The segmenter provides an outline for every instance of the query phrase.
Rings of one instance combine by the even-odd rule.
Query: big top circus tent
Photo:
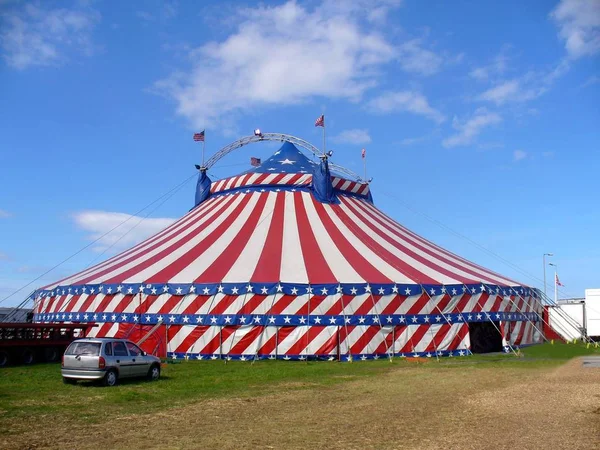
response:
[[[35,291],[34,317],[37,322],[87,322],[97,324],[90,336],[121,337],[142,341],[143,349],[173,358],[214,359],[314,359],[347,360],[402,356],[458,356],[480,351],[506,350],[539,341],[540,292],[468,261],[428,241],[393,220],[375,206],[368,182],[337,166],[310,144],[290,135],[261,134],[238,140],[207,161],[200,169],[194,208],[166,229],[130,249],[88,269]],[[243,145],[263,140],[283,141],[282,147],[261,165],[236,176],[211,182],[206,169],[223,155]],[[306,151],[318,154],[315,162],[305,155]]]

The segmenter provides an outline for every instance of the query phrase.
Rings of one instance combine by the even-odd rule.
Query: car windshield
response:
[[[98,356],[100,353],[101,344],[92,342],[73,342],[67,350],[65,354],[70,355],[74,355],[78,356],[79,355]]]

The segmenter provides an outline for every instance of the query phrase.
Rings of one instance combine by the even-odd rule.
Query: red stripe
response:
[[[215,303],[209,313],[212,314],[222,314],[237,300],[237,296],[231,295],[224,295],[216,304]]]
[[[249,301],[245,301],[242,307],[238,313],[243,315],[248,314],[254,314],[257,308],[259,308],[267,297],[263,295],[247,294],[251,296],[250,297]]]
[[[337,330],[323,343],[321,347],[311,354],[318,355],[329,355],[333,353],[337,349],[338,339],[338,335]],[[332,328],[334,327],[329,327]]]
[[[297,329],[307,329],[307,331],[299,337],[295,343],[289,348],[286,354],[294,355],[298,355],[303,353],[307,347],[320,333],[324,327],[320,326],[311,326],[307,327],[297,327]]]
[[[436,284],[441,282],[439,278],[435,279],[425,274],[406,262],[400,257],[390,252],[379,244],[374,240],[370,238],[370,235],[375,234],[381,239],[385,241],[393,247],[432,270],[456,280],[461,280],[462,276],[455,273],[434,263],[431,259],[416,253],[405,245],[401,243],[402,242],[410,243],[424,252],[454,267],[456,266],[439,255],[427,250],[422,246],[402,236],[396,232],[389,226],[383,223],[367,211],[363,211],[368,218],[363,217],[351,203],[349,198],[342,198],[342,202],[362,221],[367,229],[361,232],[366,245],[377,248],[376,252],[383,259],[399,271],[418,283],[429,284]],[[343,214],[345,223],[357,230],[359,229],[354,219],[350,218],[345,212],[340,209],[340,214]],[[401,240],[400,243],[387,235],[377,228],[370,226],[370,221],[377,223],[387,231]],[[466,280],[468,283],[479,282],[479,279]],[[353,232],[358,235],[358,231]]]
[[[372,221],[378,224],[400,240],[409,243],[425,253],[449,265],[466,273],[471,274],[474,278],[470,279],[460,275],[450,272],[445,269],[446,273],[450,273],[452,278],[459,280],[466,283],[478,283],[483,281],[490,283],[498,283],[498,280],[489,277],[494,276],[502,277],[463,259],[455,255],[420,237],[396,222],[366,202],[352,198],[342,198],[340,199],[356,213],[358,209]],[[483,272],[479,273],[465,266],[460,265],[446,257],[450,257],[470,264]],[[429,267],[437,269],[437,266],[427,259],[424,259]],[[393,226],[405,233],[404,236],[400,231],[394,230]],[[380,217],[384,217],[389,222],[386,222]],[[399,243],[393,243],[394,246],[398,247]],[[424,246],[429,245],[431,248]]]
[[[205,216],[200,216],[200,219],[194,221],[190,220],[180,229],[172,235],[162,237],[151,244],[138,253],[122,260],[116,264],[90,276],[80,283],[85,283],[91,280],[97,279],[114,271],[124,266],[134,262],[134,266],[125,271],[113,276],[112,278],[105,280],[105,283],[118,283],[146,268],[164,256],[169,254],[175,249],[188,241],[201,231],[201,227],[198,227],[195,231],[188,233],[188,235],[182,238],[182,234],[186,232],[200,220]],[[148,260],[135,264],[135,260],[139,260],[149,253],[153,251],[167,242],[171,242],[168,248],[163,250]],[[224,208],[231,199],[216,206],[214,209],[218,211]]]
[[[387,329],[381,329],[379,334],[385,334],[384,338],[378,345],[373,352],[378,354],[385,353],[389,353],[393,345],[393,333]]]
[[[272,354],[275,350],[277,343],[277,337],[278,333],[281,337],[281,331],[279,328],[273,336],[272,336],[265,342],[263,344],[259,349],[258,351],[258,355],[267,355]]]
[[[195,282],[203,283],[210,282],[220,282],[228,273],[246,246],[251,244],[250,239],[260,219],[266,204],[268,196],[262,194],[258,196],[258,201],[244,224],[227,246],[222,252],[205,271],[196,278]],[[231,226],[237,218],[238,214],[231,214],[224,225]],[[220,227],[219,234],[213,233],[215,239],[221,236],[225,230]],[[251,197],[246,196],[245,201]]]
[[[315,284],[325,284],[337,282],[326,261],[318,244],[306,213],[305,200],[301,192],[293,193],[295,202],[294,201],[300,244],[302,251],[302,255],[304,262],[309,280]],[[311,201],[312,197],[309,193],[307,201]]]
[[[357,249],[350,243],[333,222],[329,216],[325,211],[323,204],[313,201],[317,213],[320,219],[332,240],[340,252],[362,279],[367,280],[372,283],[391,283],[390,279],[374,267],[368,260],[363,257]],[[353,230],[360,240],[364,242],[367,237],[361,230]],[[336,206],[332,206],[332,212],[340,208]],[[380,249],[384,252],[386,251],[380,247],[375,252]]]
[[[429,297],[426,293],[422,293],[419,297],[417,301],[410,307],[406,313],[411,315],[415,314],[419,314],[424,307],[430,302],[430,298]]]
[[[271,313],[274,314],[281,314],[291,303],[297,299],[297,297],[296,296],[288,295],[282,295],[275,303],[272,308]]]
[[[394,314],[400,309],[402,304],[407,297],[399,295],[395,295],[381,313],[382,314]]]
[[[199,310],[203,307],[202,306],[206,304],[212,296],[207,296],[199,295],[187,306],[183,312],[185,314],[197,314]]]
[[[122,259],[132,256],[138,257],[139,250],[156,242],[179,227],[187,223],[192,223],[197,215],[201,214],[202,211],[214,203],[215,199],[209,199],[207,202],[203,203],[201,207],[193,210],[171,225],[152,237],[138,244],[130,249],[115,256],[99,264],[77,274],[66,278],[58,282],[59,283],[68,279],[72,279],[77,283],[83,283],[87,280],[76,281],[79,277],[84,276],[89,277],[93,275],[91,279],[95,278],[100,274],[99,270],[104,269],[113,270],[113,268],[126,263]]]
[[[365,327],[356,327],[363,330],[364,330],[360,335],[357,340],[353,342],[350,348],[350,352],[354,354],[363,353],[363,351],[368,345],[379,330],[379,327],[367,326]]]
[[[81,306],[80,305],[79,311],[85,312],[92,304],[96,298],[98,294],[91,294],[93,295],[89,295],[87,299],[85,300]]]
[[[175,350],[175,352],[179,352],[190,353],[188,352],[197,353],[190,351],[195,344],[211,327],[209,326],[194,326],[191,331],[180,343]],[[195,350],[200,350],[198,349],[192,349]]]
[[[171,263],[149,278],[148,282],[153,283],[160,283],[168,281],[199,257],[222,235],[244,208],[250,200],[250,196],[244,196],[240,202],[221,224],[209,234],[202,239],[192,248]],[[136,273],[144,269],[155,262],[166,257],[172,252],[192,239],[202,232],[204,227],[199,227],[197,230],[175,244],[164,250],[143,264],[143,267],[135,268],[132,271]],[[214,221],[220,216],[213,216]],[[226,213],[221,210],[221,214]]]
[[[428,346],[427,345],[426,351],[430,352],[439,350],[443,341],[448,333],[449,333],[451,329],[451,325],[446,323],[442,324],[434,335],[432,340]],[[428,331],[432,333],[434,329],[430,326]]]
[[[259,259],[253,274],[250,279],[253,282],[275,282],[280,279],[283,239],[285,197],[285,193],[281,193],[276,195],[271,221],[264,245]]]
[[[241,354],[245,352],[250,346],[254,344],[256,340],[265,329],[262,327],[253,327],[250,331],[245,334],[228,352],[230,354]],[[231,328],[229,327],[224,327],[224,329]],[[225,341],[225,338],[222,340]]]
[[[448,350],[456,350],[460,348],[462,342],[467,335],[468,333],[468,325],[466,324],[462,324],[459,328],[456,334],[448,347]]]
[[[181,298],[180,296],[170,295],[166,302],[161,306],[158,312],[160,314],[172,314],[175,307],[179,302]]]

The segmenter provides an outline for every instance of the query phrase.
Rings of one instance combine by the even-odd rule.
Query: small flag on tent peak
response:
[[[256,167],[262,166],[261,165],[261,160],[260,158],[252,157],[251,156],[250,161],[251,166]]]
[[[366,150],[363,148],[361,152],[361,155],[363,159],[366,157]]]
[[[325,124],[324,115],[321,115],[315,122],[315,127],[325,127]]]
[[[557,286],[564,286],[560,281],[557,274],[555,274],[555,282]]]
[[[193,138],[194,141],[199,142],[204,142],[205,140],[205,130],[201,131],[203,132],[198,133],[194,133]]]

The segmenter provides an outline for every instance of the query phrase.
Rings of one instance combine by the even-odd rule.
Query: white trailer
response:
[[[558,305],[549,307],[549,325],[564,338],[568,340],[578,339],[586,336],[598,341],[600,340],[600,289],[587,289],[585,292],[585,298],[581,298],[564,300],[559,301]]]
[[[586,289],[585,294],[585,305],[586,323],[587,335],[597,341],[600,341],[600,289]]]

